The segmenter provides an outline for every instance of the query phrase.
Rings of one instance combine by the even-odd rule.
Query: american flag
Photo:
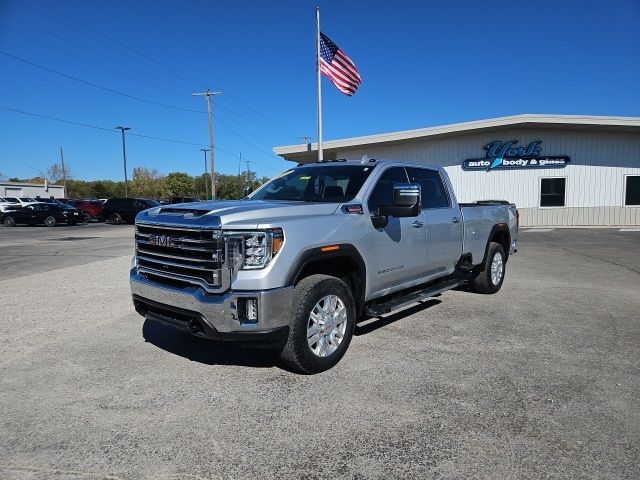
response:
[[[353,95],[361,83],[361,78],[357,70],[355,65],[351,60],[343,51],[324,34],[320,32],[320,71],[331,80],[336,87],[343,93],[349,96]]]

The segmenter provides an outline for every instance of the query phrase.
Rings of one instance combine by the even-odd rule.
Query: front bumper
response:
[[[229,290],[222,294],[208,294],[197,286],[182,288],[174,287],[152,281],[137,272],[135,268],[130,270],[130,285],[134,303],[138,312],[146,318],[168,324],[206,338],[237,341],[246,340],[271,340],[275,337],[280,338],[288,329],[293,286],[261,291],[239,291]],[[258,319],[256,323],[244,322],[238,312],[238,300],[242,298],[253,298],[257,300]]]

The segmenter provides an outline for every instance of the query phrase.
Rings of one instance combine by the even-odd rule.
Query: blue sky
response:
[[[215,99],[216,171],[237,174],[239,153],[259,175],[271,176],[291,165],[271,153],[272,146],[299,143],[304,135],[315,137],[315,4],[321,7],[323,31],[354,60],[364,81],[355,96],[348,99],[323,78],[325,140],[523,113],[547,113],[640,116],[640,0],[590,1],[399,1],[282,1],[270,2],[133,0],[0,0],[0,51],[127,95],[192,110],[206,110],[204,99],[191,97],[192,90],[221,89],[224,93]],[[132,133],[208,145],[206,115],[149,104],[72,81],[0,53],[0,106],[107,128],[122,124],[132,127]],[[0,109],[0,173],[8,177],[31,177],[58,160],[60,145],[76,179],[122,178],[121,144],[119,134],[49,120]],[[126,139],[129,168],[139,166],[198,174],[204,169],[201,146],[172,143],[131,136]]]

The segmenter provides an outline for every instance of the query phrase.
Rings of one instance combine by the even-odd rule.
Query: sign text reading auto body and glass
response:
[[[564,167],[570,163],[570,157],[563,155],[542,155],[542,141],[537,140],[530,143],[526,147],[523,145],[518,145],[518,140],[512,140],[507,142],[495,141],[488,144],[483,148],[487,151],[485,158],[475,159],[468,159],[463,162],[462,167],[465,170],[489,170],[512,169],[535,168],[559,168]]]

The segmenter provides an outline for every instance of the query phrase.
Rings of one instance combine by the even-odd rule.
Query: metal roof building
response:
[[[35,199],[37,198],[64,198],[65,194],[63,185],[43,184],[39,184],[23,182],[0,182],[0,197],[30,197]]]
[[[348,138],[324,142],[324,159],[359,159],[363,157],[427,163],[444,167],[450,177],[460,201],[467,202],[478,200],[507,200],[519,206],[522,226],[611,226],[640,225],[640,117],[623,117],[527,114],[381,134]],[[303,163],[314,162],[317,157],[317,144],[302,144],[274,148],[274,152],[288,160]]]

